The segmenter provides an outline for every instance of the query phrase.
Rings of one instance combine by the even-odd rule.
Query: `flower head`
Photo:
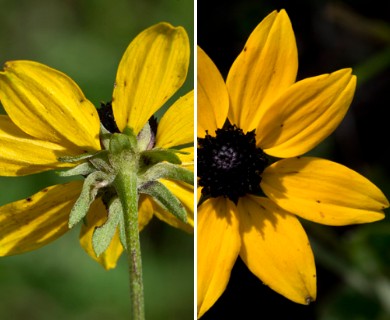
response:
[[[116,213],[121,210],[115,190],[111,184],[119,166],[126,166],[128,159],[135,167],[140,187],[138,224],[140,231],[154,215],[169,224],[191,232],[193,226],[192,211],[193,186],[189,183],[193,164],[193,91],[188,93],[173,104],[163,116],[158,126],[149,125],[149,120],[183,84],[186,78],[190,53],[188,37],[184,29],[165,23],[160,23],[143,31],[130,43],[119,65],[111,103],[104,106],[113,108],[99,113],[104,116],[100,120],[97,110],[72,80],[64,74],[40,63],[29,61],[11,61],[6,63],[0,75],[0,100],[8,115],[0,115],[0,174],[4,176],[20,176],[55,169],[68,169],[60,175],[81,175],[85,177],[84,182],[78,181],[48,187],[30,197],[0,207],[0,255],[13,255],[36,249],[54,240],[69,230],[72,225],[84,218],[84,223],[81,229],[80,242],[89,255],[108,269],[114,267],[123,249],[120,239],[123,222]],[[110,120],[104,119],[112,113],[118,133],[109,132],[104,125]],[[161,196],[161,189],[177,206],[169,206],[160,201],[153,201]],[[94,242],[104,230],[109,239],[101,247]],[[167,211],[179,211],[182,216],[172,215]]]
[[[298,63],[296,43],[290,21],[285,11],[272,12],[255,28],[230,70],[225,83],[215,65],[202,49],[198,48],[198,196],[198,288],[198,317],[202,316],[216,301],[226,288],[232,268],[238,256],[261,281],[272,289],[297,303],[306,304],[316,299],[316,273],[314,259],[308,238],[297,217],[328,225],[343,225],[372,222],[384,218],[383,210],[389,206],[389,202],[380,190],[364,177],[340,164],[314,157],[301,157],[332,133],[342,120],[352,101],[357,80],[348,68],[331,73],[296,81]]]

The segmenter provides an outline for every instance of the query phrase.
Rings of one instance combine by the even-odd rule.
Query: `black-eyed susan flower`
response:
[[[296,81],[298,65],[296,44],[292,27],[286,12],[282,11],[269,14],[254,30],[230,70],[225,82],[214,64],[202,49],[198,48],[198,168],[197,269],[198,317],[202,316],[216,301],[226,288],[234,262],[239,255],[251,272],[270,288],[296,303],[307,304],[316,299],[316,274],[314,258],[308,238],[297,217],[333,226],[373,222],[384,218],[383,210],[389,206],[389,202],[380,190],[364,177],[340,164],[314,157],[301,157],[333,132],[346,114],[354,95],[356,80],[350,69],[344,69],[331,73]]]
[[[7,115],[0,115],[0,176],[21,176],[53,169],[62,169],[59,174],[65,176],[82,175],[84,180],[47,187],[33,196],[0,207],[0,256],[13,255],[36,249],[54,240],[66,232],[79,221],[83,220],[80,237],[80,243],[90,256],[107,269],[114,268],[125,246],[133,245],[129,236],[129,228],[138,233],[154,215],[171,225],[192,232],[193,223],[193,91],[188,93],[173,104],[163,116],[157,126],[151,117],[184,83],[188,69],[190,52],[188,36],[182,27],[173,27],[167,23],[160,23],[143,31],[130,43],[119,64],[111,103],[105,104],[100,112],[100,120],[97,110],[72,80],[64,74],[40,63],[29,61],[11,61],[6,63],[0,75],[0,98]],[[129,254],[129,261],[136,259]],[[135,271],[140,273],[138,264]]]

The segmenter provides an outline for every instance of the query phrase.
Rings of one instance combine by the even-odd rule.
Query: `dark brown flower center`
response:
[[[261,191],[260,187],[261,175],[268,163],[268,160],[262,149],[256,147],[255,131],[245,133],[241,129],[227,122],[222,129],[217,129],[215,137],[207,133],[205,138],[198,138],[198,171],[199,185],[203,187],[202,194],[207,197],[217,197],[222,196],[227,197],[236,203],[239,197],[249,194],[257,194]]]

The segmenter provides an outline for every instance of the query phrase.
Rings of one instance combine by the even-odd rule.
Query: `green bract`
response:
[[[91,204],[100,196],[107,209],[108,217],[105,223],[99,227],[95,228],[92,239],[93,248],[97,256],[103,253],[108,247],[119,226],[122,246],[126,249],[126,243],[123,236],[125,228],[123,214],[124,209],[121,200],[122,186],[116,182],[119,174],[126,179],[131,180],[136,184],[137,198],[129,201],[138,204],[139,194],[146,194],[153,198],[156,203],[182,221],[187,223],[187,213],[180,201],[173,193],[158,180],[162,178],[180,181],[190,184],[194,183],[193,173],[181,166],[181,161],[177,154],[177,150],[154,147],[155,138],[148,122],[137,136],[131,129],[127,128],[121,133],[110,133],[101,125],[101,139],[104,149],[93,155],[89,154],[73,157],[61,157],[60,161],[69,163],[80,162],[76,167],[60,172],[61,176],[83,175],[85,178],[81,192],[71,211],[69,218],[69,227],[71,228],[85,218],[90,209]]]

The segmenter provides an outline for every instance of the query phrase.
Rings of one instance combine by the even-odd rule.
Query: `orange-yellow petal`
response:
[[[268,15],[255,29],[250,36],[242,51],[233,64],[229,72],[226,83],[230,97],[231,105],[229,111],[229,120],[245,131],[248,131],[256,128],[257,124],[263,116],[267,116],[265,112],[267,106],[268,106],[291,85],[295,82],[298,65],[297,51],[294,33],[289,19],[285,10],[281,10],[279,13],[275,11]]]
[[[202,191],[203,187],[197,187],[197,203],[199,203],[199,201],[202,195]]]
[[[238,207],[240,218],[240,228],[242,243],[240,255],[251,272],[272,289],[293,301],[302,304],[307,304],[316,299],[316,272],[313,254],[306,234],[297,218],[289,213],[278,207],[270,200],[266,198],[248,196],[239,200]]]
[[[229,98],[225,83],[217,68],[212,61],[202,49],[198,46],[197,55],[197,93],[197,125],[198,136],[203,138],[205,135],[207,130],[210,135],[215,135],[215,130],[222,127],[227,118],[229,106]]]
[[[145,226],[149,223],[152,218],[154,214],[155,208],[154,210],[153,202],[149,197],[143,194],[141,194],[139,200],[139,205],[138,203],[139,208],[138,217],[138,227],[140,232],[142,231]]]
[[[238,214],[235,205],[228,199],[221,197],[207,200],[199,206],[197,218],[197,296],[198,319],[214,304],[224,291],[230,278],[231,271],[239,253],[241,244],[239,229]]]
[[[367,179],[356,172],[342,165],[327,160],[309,157],[283,159],[271,165],[263,172],[261,186],[265,194],[279,206],[290,212],[312,221],[329,225],[346,225],[373,222],[384,218],[383,210],[389,206],[389,202],[381,191]]]
[[[58,144],[46,141],[39,140],[26,134],[15,125],[7,115],[0,115],[0,144],[1,148],[0,155],[0,174],[3,176],[19,176],[26,175],[49,170],[54,168],[69,167],[69,163],[64,163],[57,161],[58,157],[71,155],[72,151],[65,148]]]
[[[268,154],[276,157],[283,158],[298,156],[303,154],[310,150],[332,133],[340,123],[344,117],[352,101],[356,85],[356,77],[351,74],[351,69],[343,69],[333,73],[305,79],[296,83],[287,90],[267,109],[266,116],[263,117],[257,128],[257,144]]]
[[[91,206],[87,216],[82,225],[80,232],[80,244],[90,257],[97,261],[100,264],[107,270],[115,268],[118,260],[123,251],[123,248],[119,238],[119,230],[117,230],[107,250],[97,257],[93,249],[92,242],[92,236],[95,228],[100,226],[104,224],[107,219],[107,212],[105,207],[101,199],[97,199],[99,200],[94,201]]]
[[[135,133],[139,132],[148,120],[184,83],[187,73],[189,63],[190,49],[188,36],[182,27],[174,27],[167,23],[159,23],[140,33],[130,44],[124,54],[119,65],[117,73],[113,95],[112,104],[115,119],[118,126],[121,131],[127,126],[133,129]]]
[[[183,148],[179,150],[186,153],[187,154],[177,154],[179,157],[182,163],[181,164],[182,167],[188,170],[194,171],[194,147],[186,147],[188,148]]]
[[[169,148],[194,142],[194,92],[193,90],[179,99],[165,112],[158,125],[156,140],[156,145],[163,148]]]
[[[44,189],[30,197],[0,207],[0,255],[2,256],[18,254],[37,249],[53,241],[68,231],[68,224],[69,214],[77,198],[81,191],[82,183],[78,181],[52,186]]]
[[[7,113],[14,123],[24,132],[38,139],[53,142],[72,149],[76,149],[80,152],[98,150],[100,149],[99,133],[100,129],[100,121],[95,107],[86,98],[75,82],[63,73],[39,63],[30,61],[10,61],[5,64],[4,71],[0,73],[0,100]]]

